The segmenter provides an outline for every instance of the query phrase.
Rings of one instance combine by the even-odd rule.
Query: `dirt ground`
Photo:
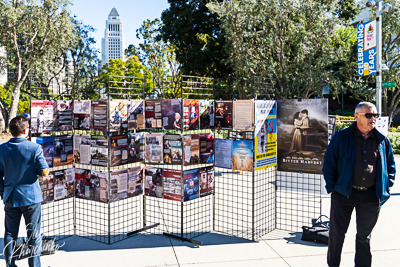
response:
[[[12,138],[12,135],[9,133],[0,133],[0,139],[8,139]]]

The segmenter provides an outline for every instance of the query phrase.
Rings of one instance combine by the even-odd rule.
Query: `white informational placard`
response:
[[[384,135],[387,136],[388,132],[389,124],[389,117],[385,116],[386,117],[381,117],[376,120],[376,124],[375,128]]]

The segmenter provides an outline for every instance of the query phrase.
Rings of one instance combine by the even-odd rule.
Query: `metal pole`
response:
[[[382,72],[381,68],[382,62],[382,0],[378,0],[377,3],[376,21],[377,35],[377,41],[376,43],[377,51],[376,55],[377,59],[376,65],[377,63],[376,84],[376,103],[377,111],[380,115],[382,112]]]

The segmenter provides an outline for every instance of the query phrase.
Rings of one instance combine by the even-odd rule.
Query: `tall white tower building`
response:
[[[122,21],[116,9],[117,8],[113,8],[107,18],[106,23],[105,35],[102,39],[102,58],[100,68],[104,65],[109,62],[110,59],[124,59],[124,52],[126,48],[126,39],[124,39]]]

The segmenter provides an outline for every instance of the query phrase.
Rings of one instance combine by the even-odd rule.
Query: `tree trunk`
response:
[[[21,79],[16,82],[15,86],[13,91],[12,98],[10,106],[10,110],[9,114],[8,123],[15,117],[17,116],[18,107],[20,95],[21,88],[24,81]]]
[[[0,133],[5,132],[6,130],[5,122],[5,118],[3,116],[3,109],[2,111],[0,107]]]

